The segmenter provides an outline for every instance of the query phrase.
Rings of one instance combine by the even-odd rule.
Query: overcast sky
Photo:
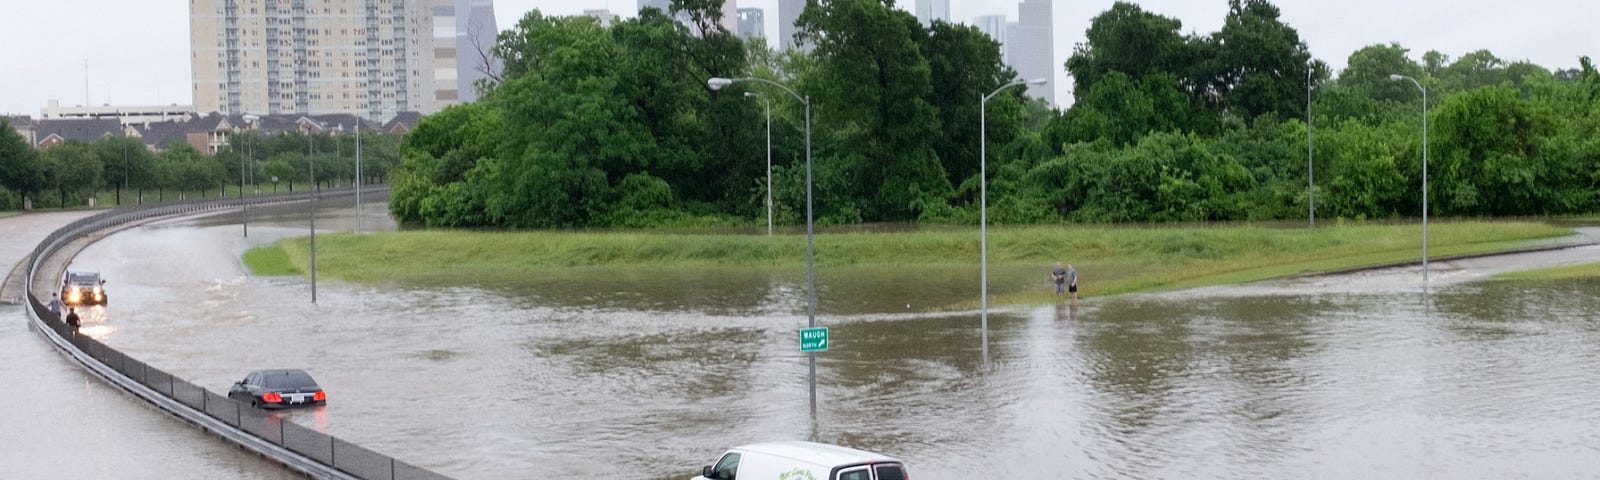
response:
[[[0,31],[6,32],[6,46],[0,49],[0,113],[36,115],[49,99],[59,99],[64,106],[85,103],[85,59],[88,63],[88,100],[94,104],[191,103],[188,20],[188,2],[177,0],[58,0],[27,2],[7,0],[6,15],[0,15]],[[1453,58],[1474,50],[1487,49],[1505,60],[1528,60],[1548,68],[1574,68],[1580,55],[1600,56],[1600,34],[1594,33],[1600,10],[1588,0],[1278,0],[1285,22],[1297,29],[1316,57],[1341,70],[1351,52],[1369,44],[1397,42],[1410,49],[1413,60],[1428,50],[1440,50]],[[1074,45],[1081,42],[1090,19],[1111,6],[1114,0],[1055,0],[1054,8],[1057,103],[1070,103],[1069,83],[1060,67]],[[606,8],[621,16],[635,16],[638,0],[494,0],[498,26],[504,29],[535,7],[547,14],[580,14],[583,9]],[[1182,20],[1185,32],[1209,33],[1219,29],[1227,10],[1227,0],[1137,0],[1147,10]],[[953,21],[969,23],[978,15],[1001,14],[1015,22],[1018,2],[1011,0],[950,0]],[[764,8],[769,37],[777,34],[777,0],[739,0],[739,6]],[[914,0],[899,0],[899,7],[914,11]]]

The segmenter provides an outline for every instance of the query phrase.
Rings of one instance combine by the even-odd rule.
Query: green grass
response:
[[[1095,295],[1237,283],[1301,274],[1414,261],[1420,258],[1420,229],[1415,225],[1343,224],[1314,229],[1253,226],[1150,226],[1142,227],[1066,225],[990,228],[989,241],[991,272],[1000,267],[1038,267],[1042,273],[1057,261],[1075,264]],[[614,266],[637,268],[705,267],[732,268],[803,267],[806,261],[804,235],[681,234],[654,232],[548,232],[407,231],[359,235],[339,234],[319,236],[319,274],[368,284],[472,284],[476,278],[512,274],[537,275],[548,270]],[[980,239],[975,228],[937,228],[895,233],[829,233],[816,236],[816,261],[819,269],[837,266],[977,265]],[[1568,235],[1572,230],[1529,221],[1447,221],[1430,224],[1430,255],[1435,257],[1509,250],[1533,240]],[[283,251],[292,271],[303,272],[308,268],[308,244],[305,238],[286,239],[266,248]],[[1048,293],[1034,292],[996,300],[1017,303],[1048,301]]]
[[[1499,280],[1556,280],[1600,278],[1600,263],[1587,263],[1551,268],[1503,273],[1493,276]]]
[[[288,256],[283,249],[272,246],[263,246],[250,249],[243,254],[243,261],[253,274],[266,276],[293,275],[299,275],[304,271],[292,265]]]

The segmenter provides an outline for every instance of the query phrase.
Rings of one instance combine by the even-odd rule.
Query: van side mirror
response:
[[[702,470],[702,476],[708,479],[714,480],[718,478],[713,470],[711,465],[705,465]]]

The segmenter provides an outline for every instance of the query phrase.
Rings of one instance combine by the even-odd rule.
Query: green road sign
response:
[[[807,352],[824,351],[828,349],[828,327],[818,327],[816,328],[805,328],[800,331],[800,346],[802,352]]]

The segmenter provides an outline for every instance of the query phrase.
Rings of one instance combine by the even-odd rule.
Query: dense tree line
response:
[[[815,207],[820,222],[976,222],[979,201],[979,98],[1016,77],[1001,61],[996,42],[972,27],[938,22],[925,28],[889,0],[811,0],[796,23],[809,50],[772,50],[760,40],[742,41],[719,26],[721,0],[675,0],[670,13],[650,9],[606,28],[587,17],[548,17],[534,10],[499,38],[495,51],[507,65],[499,83],[480,85],[482,100],[426,117],[402,144],[391,209],[401,220],[437,226],[494,226],[532,228],[737,225],[765,216],[764,107],[769,101],[773,112],[772,189],[780,222],[802,223],[805,210],[805,103],[781,89],[750,81],[712,91],[709,77],[762,78],[786,85],[811,105]],[[1097,16],[1065,66],[1074,79],[1074,103],[1057,111],[1012,89],[990,100],[986,117],[990,219],[1006,223],[1261,220],[1304,218],[1307,208],[1307,98],[1313,125],[1318,217],[1369,219],[1421,214],[1421,96],[1410,82],[1390,81],[1391,73],[1414,77],[1429,89],[1429,203],[1435,214],[1471,216],[1594,212],[1600,172],[1600,77],[1586,58],[1577,69],[1557,71],[1476,51],[1455,59],[1430,51],[1415,62],[1403,46],[1376,44],[1353,53],[1337,76],[1310,54],[1306,44],[1267,0],[1232,0],[1219,32],[1184,35],[1181,22],[1122,2]],[[688,26],[675,22],[671,13],[687,14]]]
[[[116,199],[124,204],[171,200],[192,193],[215,194],[225,188],[237,193],[239,185],[271,185],[273,176],[289,188],[309,180],[308,154],[316,157],[319,185],[350,184],[355,176],[355,138],[350,135],[309,135],[296,132],[273,135],[247,133],[232,135],[229,145],[213,155],[203,154],[184,141],[174,141],[159,152],[151,152],[139,139],[113,135],[90,143],[73,141],[36,151],[5,122],[0,119],[0,210],[20,209],[26,196],[36,209],[84,205],[99,193],[115,191]],[[399,137],[387,134],[364,134],[362,138],[362,169],[367,183],[384,182],[390,169],[398,163]]]

